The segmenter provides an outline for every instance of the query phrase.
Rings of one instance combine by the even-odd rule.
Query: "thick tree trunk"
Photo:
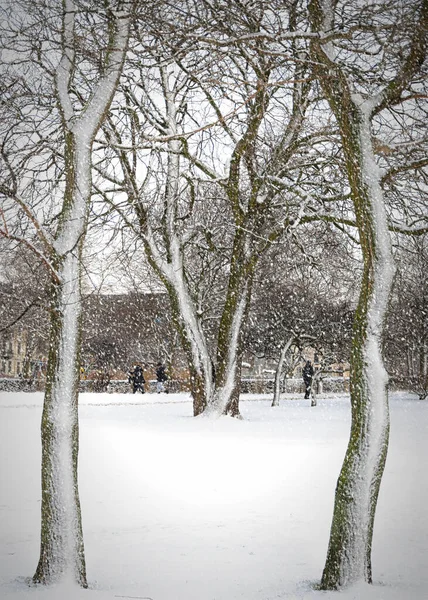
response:
[[[336,589],[360,580],[372,582],[371,550],[376,506],[387,453],[389,434],[389,414],[387,390],[387,376],[383,363],[381,348],[383,328],[394,275],[394,269],[389,232],[379,172],[374,155],[371,138],[371,119],[375,105],[350,92],[347,78],[335,61],[335,54],[328,42],[323,45],[313,40],[311,47],[314,58],[314,69],[339,125],[364,263],[363,276],[354,325],[351,360],[351,379],[350,388],[352,415],[350,439],[336,489],[334,510],[326,562],[321,581],[321,589]],[[313,30],[332,30],[333,11],[330,3],[311,0],[309,6]]]
[[[79,354],[81,327],[80,300],[80,260],[75,250],[65,257],[62,266],[58,269],[61,283],[55,285],[51,315],[51,335],[46,388],[41,427],[42,453],[42,517],[40,559],[33,580],[44,584],[57,582],[64,579],[77,582],[83,587],[87,587],[82,528],[77,475],[78,451],[78,410]]]
[[[217,358],[215,378],[215,389],[212,397],[207,405],[206,412],[207,416],[218,416],[224,414],[240,418],[239,403],[242,353],[241,340],[242,333],[247,317],[251,295],[254,272],[256,261],[250,261],[239,252],[234,251],[225,306],[222,313],[217,342]],[[249,241],[244,240],[244,247]]]
[[[386,387],[387,380],[381,357],[381,331],[374,329],[375,312],[380,308],[374,293],[376,283],[373,278],[374,269],[367,267],[361,291],[354,330],[351,364],[351,395],[352,417],[351,434],[347,450],[336,488],[335,503],[327,558],[321,582],[321,589],[336,589],[359,580],[372,581],[371,550],[376,505],[387,453],[389,430],[389,414]]]
[[[81,256],[87,228],[91,182],[90,161],[91,157],[89,140],[84,136],[77,136],[67,131],[65,157],[68,168],[62,213],[54,246],[55,252],[54,261],[58,279],[52,285],[50,348],[48,362],[47,381],[41,427],[42,453],[41,481],[42,495],[41,518],[41,544],[39,561],[33,580],[45,584],[55,583],[63,580],[76,582],[83,587],[87,587],[82,528],[77,476],[78,456],[78,399],[80,371],[81,311]]]
[[[108,20],[108,43],[99,78],[86,105],[76,114],[71,93],[77,62],[75,48],[76,39],[75,22],[78,8],[73,0],[63,0],[62,31],[62,54],[55,73],[57,98],[61,113],[64,136],[65,190],[55,239],[49,243],[50,259],[53,264],[53,290],[51,312],[51,330],[47,385],[45,395],[41,429],[42,445],[42,468],[41,545],[39,562],[33,580],[46,584],[69,580],[87,588],[82,528],[77,475],[78,453],[78,392],[80,369],[79,359],[81,332],[81,256],[86,234],[91,197],[91,159],[92,143],[109,107],[121,73],[129,36],[130,12],[133,8],[133,2],[118,2],[115,10],[112,4]]]
[[[354,328],[352,345],[350,390],[352,411],[351,435],[341,472],[338,479],[328,553],[321,583],[322,589],[335,589],[359,580],[372,581],[371,551],[376,506],[387,453],[389,434],[389,415],[387,391],[387,377],[381,352],[383,326],[392,285],[394,270],[387,220],[377,169],[371,145],[370,122],[362,107],[354,106],[352,111],[348,111],[349,122],[340,124],[364,262],[364,270]]]

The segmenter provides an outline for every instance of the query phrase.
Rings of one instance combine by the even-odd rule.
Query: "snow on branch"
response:
[[[63,29],[62,33],[63,45],[63,53],[56,71],[56,85],[62,113],[66,127],[70,131],[84,135],[89,139],[93,138],[99,126],[100,121],[106,109],[109,105],[120,75],[128,42],[130,22],[130,11],[110,9],[109,14],[109,42],[104,67],[104,73],[97,83],[89,101],[78,118],[75,113],[70,96],[70,87],[75,67],[75,21],[76,7],[73,0],[64,0]],[[129,8],[132,9],[133,3],[129,1]],[[119,3],[119,8],[124,3]]]
[[[426,59],[428,39],[428,0],[422,0],[419,20],[415,28],[409,51],[399,70],[396,75],[381,92],[372,98],[372,114],[377,114],[385,108],[402,101],[402,93],[407,86],[411,81],[414,75],[419,72],[422,65]]]
[[[38,249],[35,245],[25,238],[11,234],[6,229],[0,228],[0,236],[4,237],[9,240],[16,241],[26,246],[35,254],[39,257],[49,270],[53,279],[56,283],[60,283],[60,277],[57,271],[49,259],[45,254]]]
[[[80,118],[81,122],[79,128],[82,131],[89,130],[93,138],[99,126],[100,120],[110,102],[115,91],[125,57],[128,42],[130,22],[130,12],[118,11],[110,11],[115,19],[109,21],[109,27],[110,41],[107,54],[105,66],[105,72],[98,82],[91,98],[87,106],[84,110]],[[129,3],[131,8],[133,3]]]
[[[4,185],[0,183],[0,193],[14,201],[24,212],[34,227],[38,238],[43,245],[46,251],[50,256],[54,250],[53,241],[49,233],[43,228],[35,214],[28,204],[15,193]],[[5,228],[3,231],[3,236],[10,238],[3,210],[0,210]]]
[[[217,38],[194,34],[187,34],[186,38],[194,42],[205,43],[211,46],[219,47],[219,48],[238,45],[243,43],[264,41],[278,44],[284,41],[307,40],[312,40],[316,39],[322,43],[327,43],[339,39],[347,39],[351,38],[354,32],[358,30],[358,26],[353,26],[347,31],[324,33],[326,32],[288,31],[271,34],[266,31],[264,32],[251,33],[228,38],[223,40]],[[269,53],[269,51],[264,52]]]
[[[409,225],[402,223],[394,222],[389,226],[389,230],[394,232],[399,233],[406,235],[417,236],[421,236],[428,233],[428,219],[421,220],[427,224],[425,225],[417,225],[415,222],[413,225]]]
[[[74,116],[74,111],[69,93],[69,89],[71,81],[75,59],[74,32],[75,28],[75,18],[76,8],[73,0],[64,0],[63,28],[62,32],[63,44],[63,52],[60,61],[56,70],[56,84],[60,105],[65,123],[69,127]]]

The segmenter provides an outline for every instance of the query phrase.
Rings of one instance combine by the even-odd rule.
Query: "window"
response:
[[[9,359],[8,364],[8,373],[11,373],[12,369],[12,363]]]

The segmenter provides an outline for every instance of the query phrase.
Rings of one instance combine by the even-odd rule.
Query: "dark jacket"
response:
[[[143,370],[141,366],[137,365],[134,370],[130,373],[130,377],[129,378],[134,384],[138,384],[145,383],[144,375],[143,374]]]
[[[312,378],[314,374],[314,370],[312,366],[309,361],[305,364],[305,365],[302,371],[303,379],[306,384],[310,384],[312,380]]]
[[[156,375],[158,383],[159,382],[163,382],[167,381],[168,378],[165,371],[165,367],[163,365],[159,365],[156,370]]]

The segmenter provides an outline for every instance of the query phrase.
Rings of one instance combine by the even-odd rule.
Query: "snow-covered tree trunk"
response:
[[[178,238],[174,230],[173,221],[169,224],[173,227],[167,229],[167,245],[168,255],[167,259],[160,253],[155,242],[153,233],[143,214],[137,209],[140,217],[140,221],[144,223],[145,232],[143,238],[146,254],[150,264],[163,282],[168,293],[175,328],[178,333],[182,347],[185,352],[189,369],[191,391],[193,400],[193,412],[196,417],[205,410],[213,385],[213,367],[205,336],[190,293],[184,272],[182,252]],[[170,162],[178,161],[178,154],[172,154],[169,158]]]
[[[77,475],[78,447],[78,411],[79,359],[81,328],[81,257],[87,226],[91,193],[91,154],[92,142],[108,108],[117,85],[126,52],[131,4],[126,2],[127,13],[112,11],[110,18],[110,37],[106,55],[105,67],[92,96],[79,115],[74,112],[70,92],[75,65],[75,16],[77,8],[72,0],[65,0],[63,18],[63,54],[56,73],[56,88],[62,116],[65,139],[65,155],[66,185],[57,234],[52,242],[52,260],[56,274],[52,286],[50,347],[46,388],[41,428],[42,450],[42,468],[41,545],[39,562],[33,578],[35,582],[51,583],[67,580],[87,588],[83,539]],[[116,8],[123,10],[121,2]]]
[[[247,319],[257,259],[250,251],[251,243],[251,235],[246,231],[238,230],[235,236],[226,300],[221,317],[217,341],[215,389],[205,412],[207,416],[227,414],[236,417],[240,416],[239,409],[239,399],[241,380],[241,364],[242,356],[241,339],[244,325]]]
[[[349,177],[355,180],[351,183],[364,262],[364,269],[352,341],[350,392],[351,396],[352,418],[350,440],[336,489],[336,498],[328,554],[322,580],[322,588],[327,589],[339,587],[359,580],[372,581],[371,550],[376,505],[387,453],[389,433],[389,416],[387,390],[387,377],[381,352],[383,327],[393,281],[394,267],[386,214],[380,180],[371,145],[370,116],[364,105],[355,98],[353,106],[354,118],[348,122],[352,129],[342,133],[343,137],[351,135],[351,150],[347,149]]]
[[[274,387],[274,392],[272,404],[271,406],[274,407],[279,406],[281,386],[281,376],[286,355],[288,351],[294,340],[294,335],[281,347],[280,353],[275,374]]]
[[[236,303],[234,302],[223,312],[217,349],[217,360],[215,381],[216,387],[205,412],[207,416],[227,414],[234,417],[239,416],[239,398],[241,378],[241,335],[247,312],[248,300],[247,290],[243,290]]]
[[[317,406],[317,389],[319,381],[316,377],[316,373],[314,377],[312,380],[310,390],[310,394],[311,402],[310,406],[313,407]]]
[[[60,262],[57,268],[59,281],[52,284],[51,329],[47,378],[41,429],[42,443],[42,517],[40,558],[34,578],[35,582],[50,583],[65,578],[78,582],[81,586],[86,587],[86,573],[77,474],[78,448],[78,411],[79,357],[81,322],[80,272],[81,264],[80,258],[83,236],[79,242]],[[76,229],[76,235],[83,233],[81,229]]]
[[[314,69],[339,126],[364,263],[363,275],[353,331],[350,384],[352,415],[350,440],[337,484],[328,552],[321,583],[321,589],[336,589],[360,580],[372,582],[371,550],[376,506],[387,453],[389,433],[389,415],[387,391],[387,377],[382,358],[382,334],[394,273],[394,263],[379,170],[376,163],[372,144],[371,121],[374,114],[390,103],[397,100],[413,72],[419,69],[425,53],[423,34],[412,47],[409,55],[411,59],[385,89],[372,98],[364,98],[353,92],[352,85],[337,59],[332,42],[314,40],[311,45]],[[311,0],[309,6],[312,29],[317,32],[332,32],[334,27],[334,10],[332,0]]]
[[[180,164],[181,142],[178,138],[177,113],[174,94],[173,73],[167,65],[160,67],[162,87],[164,98],[167,130],[169,135],[168,148],[167,178],[164,196],[164,208],[162,220],[162,235],[165,248],[165,254],[159,249],[143,203],[135,201],[135,209],[139,218],[146,255],[152,267],[164,284],[168,293],[175,327],[179,335],[182,346],[186,354],[189,367],[194,416],[201,414],[205,409],[212,395],[213,381],[213,367],[205,335],[191,295],[185,273],[182,242],[177,226],[177,215],[180,193]],[[133,193],[131,184],[130,188],[131,202]],[[133,178],[128,174],[129,179]]]
[[[170,269],[171,278],[164,281],[169,295],[175,327],[179,334],[182,346],[186,354],[190,373],[190,383],[193,402],[193,413],[196,417],[204,411],[211,395],[213,386],[213,368],[211,358],[207,347],[205,335],[202,330],[200,321],[194,310],[194,304],[191,300],[185,279],[183,270]]]
[[[372,581],[371,550],[376,505],[387,453],[389,433],[389,416],[387,390],[387,377],[381,352],[383,327],[393,281],[394,269],[389,233],[379,176],[371,146],[371,136],[369,118],[364,106],[356,101],[354,108],[357,117],[352,124],[352,146],[358,150],[353,156],[352,175],[356,176],[353,198],[356,211],[364,262],[364,270],[352,341],[350,394],[351,392],[352,420],[350,440],[336,490],[336,500],[327,559],[322,579],[322,587],[328,589],[346,585],[358,580]]]
[[[61,224],[54,245],[55,253],[54,262],[57,278],[52,284],[50,349],[41,429],[42,441],[42,515],[40,559],[33,579],[37,582],[47,583],[65,578],[76,581],[86,588],[86,573],[77,474],[78,448],[78,392],[80,369],[79,357],[81,330],[81,256],[87,225],[91,186],[90,157],[90,142],[84,129],[76,133],[66,132],[66,162],[68,173]]]

